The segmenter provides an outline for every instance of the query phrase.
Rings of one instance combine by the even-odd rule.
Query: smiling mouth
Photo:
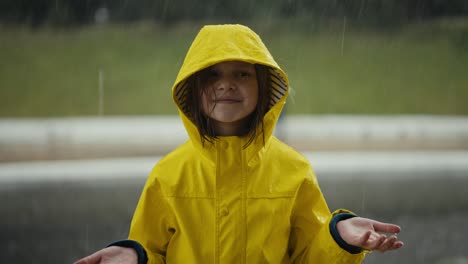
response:
[[[230,104],[237,103],[241,102],[241,100],[235,99],[226,98],[224,99],[219,99],[215,100],[215,103],[219,103]]]

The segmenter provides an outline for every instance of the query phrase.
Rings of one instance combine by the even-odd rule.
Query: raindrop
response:
[[[345,38],[346,26],[347,23],[346,16],[344,16],[343,19],[342,38],[341,36],[341,55],[343,55],[344,51],[344,42]]]
[[[104,114],[104,72],[101,67],[100,69],[99,67],[98,74],[98,115],[101,116]]]

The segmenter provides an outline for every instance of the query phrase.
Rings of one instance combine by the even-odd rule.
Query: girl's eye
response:
[[[212,70],[208,72],[208,76],[211,77],[218,77],[219,75],[220,74],[216,71]]]
[[[213,81],[215,80],[219,77],[220,73],[214,70],[209,70],[205,72],[205,80],[209,81]]]
[[[237,73],[238,77],[243,78],[241,79],[245,79],[251,76],[250,72],[245,71],[241,71]]]

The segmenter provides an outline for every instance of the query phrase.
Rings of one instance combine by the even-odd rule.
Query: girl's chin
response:
[[[248,118],[248,114],[247,116],[229,115],[212,115],[210,118],[215,121],[220,123],[233,124],[241,123],[245,122]]]

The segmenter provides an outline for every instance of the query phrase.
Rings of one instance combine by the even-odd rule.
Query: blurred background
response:
[[[292,92],[276,132],[277,136],[304,154],[312,162],[331,210],[346,207],[364,216],[398,224],[404,229],[400,237],[407,244],[402,250],[384,254],[372,253],[364,263],[415,263],[468,264],[467,241],[468,228],[464,223],[468,212],[468,1],[464,0],[311,0],[229,1],[149,0],[117,1],[95,0],[0,0],[0,202],[0,259],[6,263],[70,263],[126,236],[134,208],[147,175],[160,158],[185,140],[186,136],[171,97],[171,87],[193,38],[204,24],[242,23],[250,27],[259,34],[274,57],[289,76]]]

